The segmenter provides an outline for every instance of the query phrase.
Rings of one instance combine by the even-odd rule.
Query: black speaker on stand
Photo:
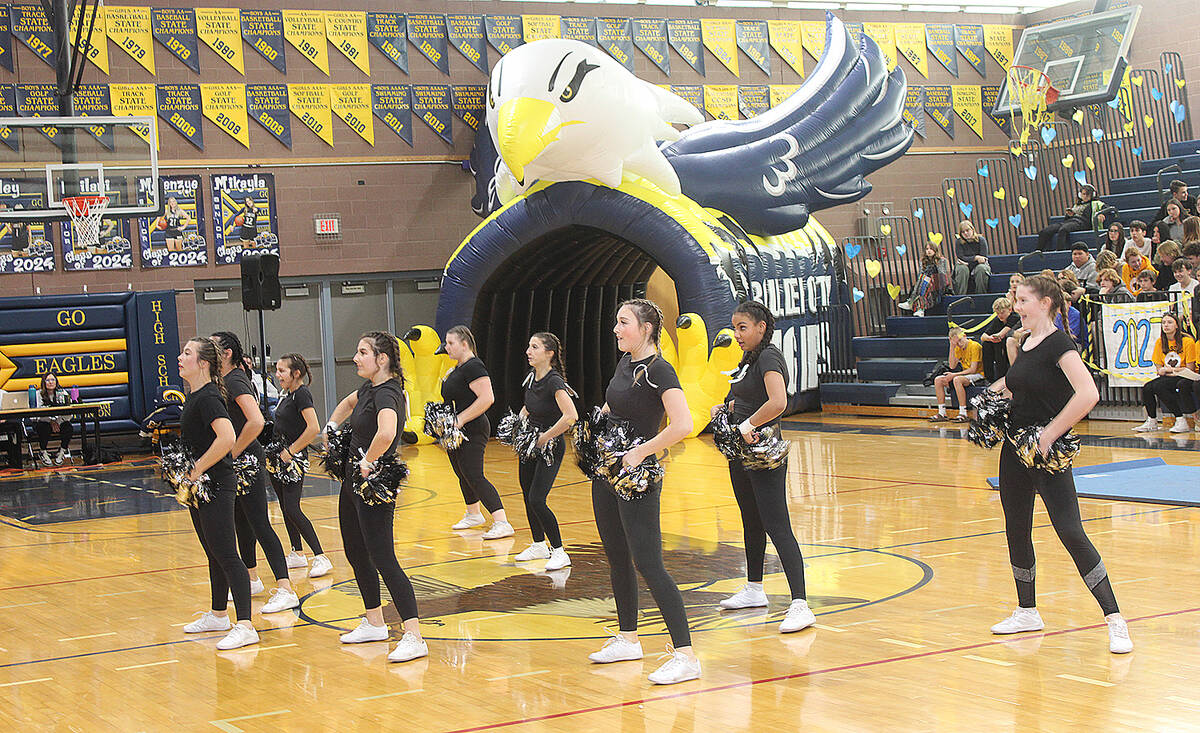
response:
[[[267,373],[266,359],[268,355],[265,336],[264,310],[278,310],[281,306],[282,293],[279,277],[279,255],[270,253],[243,254],[240,262],[243,310],[258,312],[261,350],[260,371],[263,387],[260,397],[262,410],[265,418],[270,422],[270,418],[266,395]]]

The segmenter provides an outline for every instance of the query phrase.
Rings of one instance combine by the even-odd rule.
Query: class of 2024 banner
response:
[[[131,269],[133,265],[132,245],[130,241],[129,220],[102,218],[99,227],[97,244],[84,247],[79,240],[70,221],[60,223],[65,271],[87,271]],[[80,177],[79,190],[83,193],[107,195],[110,201],[122,201],[127,181],[124,177],[105,174],[106,186],[103,191],[95,177]]]
[[[50,272],[55,269],[55,258],[48,225],[37,223],[0,222],[0,274]],[[29,179],[0,179],[0,202],[8,207],[45,208],[45,182]],[[14,112],[11,85],[3,85],[0,104],[0,114],[11,116]]]
[[[1156,366],[1151,359],[1155,342],[1160,340],[1160,328],[1164,305],[1161,301],[1123,304],[1107,303],[1101,306],[1101,319],[1105,354],[1110,386],[1119,387],[1141,387],[1157,376]]]
[[[168,203],[173,197],[186,217],[179,229],[182,236],[167,242],[166,235],[168,230],[166,216],[151,219],[147,217],[139,219],[139,231],[141,262],[143,268],[206,266],[208,262],[205,215],[200,176],[196,175],[161,176],[163,201]],[[149,178],[139,179],[139,189],[144,196],[149,194],[144,189],[155,184]]]
[[[259,246],[257,238],[243,240],[241,236],[260,235],[267,233],[278,234],[277,212],[273,174],[265,173],[248,174],[215,174],[211,176],[213,209],[214,239],[216,246],[216,264],[238,264],[244,254],[279,254],[278,236],[274,245]],[[254,225],[249,225],[242,214],[247,201],[253,201],[255,206]],[[241,231],[248,228],[248,234]]]

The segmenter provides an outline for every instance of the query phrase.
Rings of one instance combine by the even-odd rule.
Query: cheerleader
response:
[[[1133,647],[1125,619],[1121,616],[1103,560],[1082,527],[1079,504],[1071,470],[1055,473],[1024,466],[1010,440],[1004,440],[999,461],[999,486],[1011,566],[1016,584],[1018,607],[1009,617],[991,627],[992,634],[1009,634],[1041,630],[1045,627],[1035,604],[1035,558],[1032,535],[1034,496],[1040,494],[1054,528],[1106,617],[1111,653],[1130,653]],[[1044,425],[1037,447],[1045,456],[1053,443],[1086,416],[1098,400],[1098,391],[1069,334],[1055,327],[1052,316],[1064,308],[1062,291],[1052,277],[1036,275],[1017,286],[1015,308],[1029,334],[1018,350],[1007,374],[988,389],[1011,392],[1010,425],[1014,428]]]
[[[264,585],[257,575],[255,540],[261,545],[277,583],[261,613],[273,613],[299,607],[299,600],[292,587],[282,546],[270,522],[267,506],[265,451],[258,438],[265,424],[255,391],[243,366],[244,357],[240,341],[234,333],[221,331],[211,335],[220,350],[220,367],[225,386],[227,407],[237,435],[232,454],[235,461],[244,453],[253,456],[257,463],[257,469],[250,483],[236,499],[236,521],[238,544],[243,561],[250,573],[252,595],[262,592]]]
[[[230,450],[235,446],[236,432],[227,410],[217,348],[211,339],[200,338],[187,341],[178,359],[178,372],[190,388],[181,416],[181,439],[196,463],[188,478],[191,482],[206,479],[211,498],[189,509],[193,525],[208,559],[212,609],[182,628],[188,634],[227,630],[227,635],[216,645],[219,650],[227,650],[258,643],[259,637],[251,622],[251,599],[249,575],[238,554],[234,526],[236,480]],[[227,611],[229,591],[233,596],[237,623],[231,627]]]
[[[296,353],[288,353],[276,361],[276,381],[283,393],[277,403],[274,416],[276,437],[284,445],[279,449],[278,460],[284,464],[290,464],[295,458],[307,459],[309,445],[321,430],[310,390],[307,385],[311,380],[310,370],[304,357]],[[282,511],[292,550],[286,559],[288,568],[303,568],[309,566],[303,554],[302,539],[315,554],[308,577],[315,578],[328,574],[333,566],[324,554],[319,538],[311,522],[304,514],[300,502],[304,479],[290,482],[271,474],[270,479]]]
[[[767,536],[771,538],[787,578],[792,600],[779,631],[785,633],[799,631],[815,623],[815,616],[807,605],[803,559],[790,523],[786,496],[787,464],[768,470],[748,470],[739,459],[729,459],[729,470],[732,487],[742,518],[748,581],[743,589],[719,603],[723,609],[766,607],[769,603],[762,584]],[[763,304],[752,301],[737,305],[731,317],[736,340],[745,353],[730,380],[730,389],[726,404],[713,407],[713,417],[725,406],[730,412],[730,423],[736,423],[746,442],[756,442],[755,429],[766,426],[779,431],[780,417],[787,404],[787,369],[782,353],[771,341],[774,328],[774,317]]]
[[[700,677],[700,664],[692,651],[686,611],[678,587],[664,566],[660,522],[661,481],[655,483],[640,498],[622,499],[606,481],[592,480],[592,498],[596,523],[610,567],[610,575],[619,624],[619,633],[588,658],[598,664],[641,659],[644,655],[637,633],[638,605],[638,585],[635,568],[649,587],[674,644],[667,646],[671,658],[648,677],[653,684],[675,684]],[[674,368],[660,355],[659,347],[663,315],[656,304],[643,298],[626,301],[618,308],[614,330],[618,349],[624,353],[606,390],[605,412],[629,422],[633,433],[646,440],[627,452],[622,459],[625,467],[634,467],[690,434],[693,420]],[[669,424],[659,431],[665,411]]]
[[[486,367],[476,355],[476,344],[472,332],[465,326],[460,325],[449,328],[445,341],[445,352],[458,363],[444,378],[441,387],[444,403],[452,405],[457,415],[457,424],[466,437],[459,448],[447,451],[451,465],[457,477],[466,505],[466,511],[462,519],[451,527],[455,530],[465,530],[482,525],[486,522],[480,510],[481,504],[492,514],[493,524],[481,537],[485,540],[498,539],[514,535],[514,529],[508,521],[497,489],[484,475],[484,455],[491,428],[486,412],[494,402],[492,386]]]
[[[559,570],[570,565],[571,561],[563,545],[557,520],[547,503],[547,498],[561,465],[565,451],[565,442],[560,438],[576,420],[578,415],[572,398],[573,394],[562,375],[565,371],[560,340],[553,334],[541,331],[530,338],[526,356],[532,370],[524,382],[526,388],[521,415],[542,432],[536,445],[540,449],[554,442],[553,463],[549,466],[538,456],[521,460],[519,466],[519,478],[534,543],[514,558],[519,562],[546,558],[545,571]],[[549,539],[549,548],[544,542]]]
[[[398,450],[403,431],[406,406],[396,338],[387,332],[367,332],[359,341],[354,359],[358,376],[366,380],[358,390],[344,398],[334,410],[326,427],[326,434],[346,419],[350,428],[350,457],[362,460],[348,461],[339,499],[339,523],[346,557],[352,567],[365,610],[365,616],[354,630],[340,636],[341,643],[352,644],[387,640],[390,632],[384,621],[379,581],[381,575],[402,622],[404,634],[387,659],[394,662],[403,662],[428,655],[427,645],[421,636],[414,589],[395,556],[393,530],[395,502],[366,504],[354,489],[358,481],[368,476],[378,458]]]

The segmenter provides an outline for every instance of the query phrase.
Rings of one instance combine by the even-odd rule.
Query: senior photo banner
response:
[[[243,254],[279,254],[277,209],[273,173],[213,175],[211,179],[213,209],[214,239],[216,247],[216,264],[239,264]]]
[[[201,178],[197,175],[161,176],[164,201],[168,205],[173,198],[186,218],[180,222],[179,236],[167,240],[168,228],[165,215],[152,219],[147,217],[139,219],[139,244],[142,268],[206,266],[208,262],[205,213],[201,191]],[[139,179],[139,189],[145,196],[148,188],[155,184],[149,178]]]

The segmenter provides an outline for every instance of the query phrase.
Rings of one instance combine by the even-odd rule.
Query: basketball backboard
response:
[[[1059,92],[1058,100],[1046,107],[1052,111],[1076,108],[1090,104],[1107,102],[1116,96],[1124,77],[1128,62],[1128,52],[1141,10],[1139,4],[1125,8],[1056,21],[1027,28],[1023,32],[1014,55],[1013,65],[1028,66],[1043,72]],[[1008,115],[1020,109],[1016,95],[1011,96],[1007,81],[1001,91],[992,115]]]

